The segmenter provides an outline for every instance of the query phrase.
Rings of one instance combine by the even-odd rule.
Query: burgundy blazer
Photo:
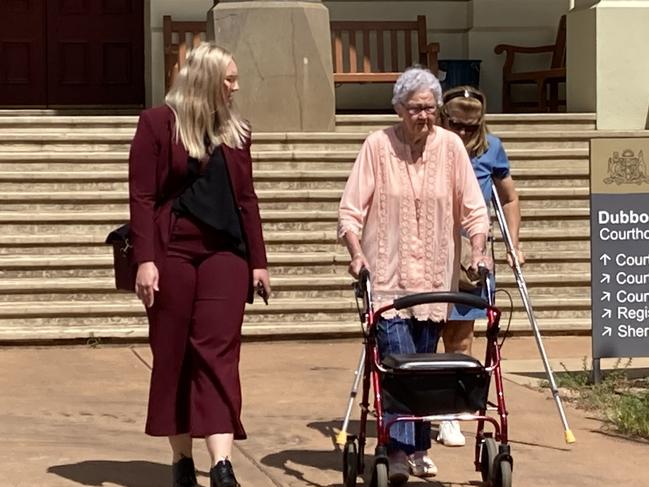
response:
[[[171,231],[171,208],[173,199],[185,189],[188,166],[188,153],[181,142],[175,142],[175,118],[171,109],[165,105],[142,111],[131,147],[129,157],[130,229],[135,263],[154,261],[159,270],[166,253]],[[223,145],[223,151],[231,181],[235,203],[239,210],[247,251],[249,270],[267,268],[267,262],[257,198],[253,185],[250,143],[249,138],[242,149],[238,149]],[[248,299],[252,300],[252,280]]]

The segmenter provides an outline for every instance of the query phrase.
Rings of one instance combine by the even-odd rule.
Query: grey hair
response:
[[[439,80],[434,76],[430,70],[418,66],[413,66],[405,70],[397,80],[393,88],[392,106],[402,105],[411,97],[416,93],[421,91],[430,90],[434,95],[438,105],[442,105],[442,89]]]

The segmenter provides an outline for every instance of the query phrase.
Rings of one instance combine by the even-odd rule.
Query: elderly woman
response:
[[[377,306],[401,296],[418,292],[458,290],[459,239],[461,228],[471,239],[473,267],[491,263],[486,252],[486,238],[489,225],[486,207],[463,143],[457,135],[434,124],[441,99],[441,88],[437,79],[427,69],[411,68],[402,74],[394,86],[392,103],[401,120],[397,125],[371,134],[364,142],[348,180],[339,207],[338,235],[345,242],[352,259],[348,270],[356,277],[363,266],[371,271],[374,296]],[[383,318],[378,324],[377,339],[381,357],[395,353],[435,353],[440,331],[440,323],[447,319],[448,304],[428,304],[396,312]],[[404,422],[393,425],[390,432],[389,459],[390,480],[393,486],[405,484],[410,473],[417,476],[434,476],[438,469],[427,455],[430,443],[430,424]]]
[[[443,96],[442,125],[460,137],[471,159],[471,163],[481,189],[486,204],[489,205],[492,197],[492,181],[502,202],[505,219],[511,234],[519,263],[524,264],[524,257],[519,245],[520,210],[518,196],[510,172],[509,162],[501,141],[488,131],[485,119],[486,103],[484,94],[475,88],[468,86],[461,86],[447,91]],[[474,319],[486,317],[485,311],[456,304],[452,309],[449,320],[442,333],[446,352],[455,353],[471,354],[473,338]],[[439,427],[438,441],[447,446],[463,446],[466,441],[460,430],[458,422],[443,422]],[[480,295],[485,291],[478,287],[473,292]]]

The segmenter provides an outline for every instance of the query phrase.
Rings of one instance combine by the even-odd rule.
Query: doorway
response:
[[[42,106],[46,107],[119,105],[144,106],[144,0],[4,0],[0,17],[0,106]]]

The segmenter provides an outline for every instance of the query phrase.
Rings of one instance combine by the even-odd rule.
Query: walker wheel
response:
[[[483,440],[480,459],[480,469],[483,482],[489,483],[493,478],[494,468],[494,463],[495,459],[498,454],[498,448],[494,438],[488,437]]]
[[[494,469],[493,483],[493,487],[512,487],[512,466],[510,462],[506,460],[501,460],[498,464]]]
[[[357,483],[358,467],[358,455],[356,442],[353,440],[347,440],[343,449],[343,483],[344,487],[356,487]]]
[[[374,467],[374,478],[375,480],[374,487],[388,487],[389,485],[388,472],[388,468],[386,464],[380,463],[376,463]]]

